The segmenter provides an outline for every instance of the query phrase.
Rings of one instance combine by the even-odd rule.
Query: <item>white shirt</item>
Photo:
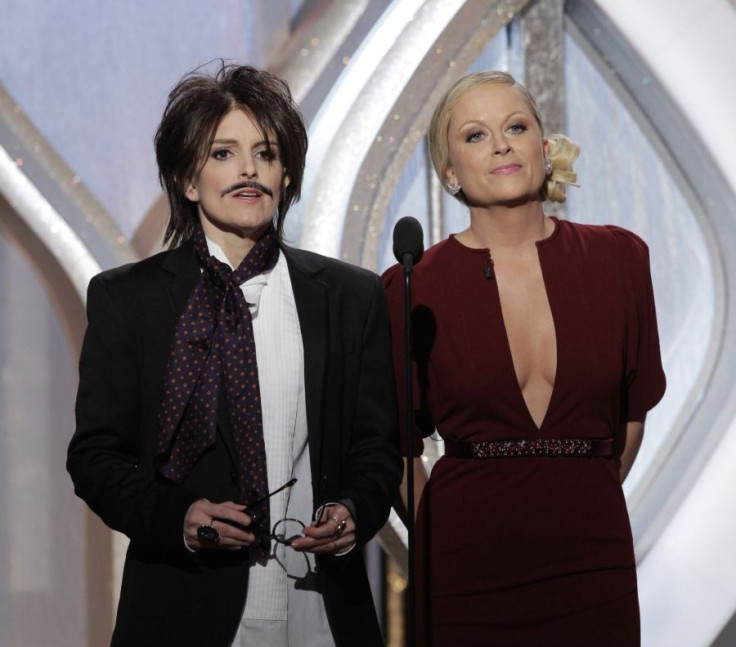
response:
[[[251,308],[258,369],[269,491],[274,491],[293,477],[299,479],[295,486],[270,498],[271,527],[281,518],[295,518],[307,524],[311,522],[312,506],[311,472],[307,436],[303,349],[300,327],[286,260],[282,252],[273,269],[246,282],[240,287]],[[309,573],[315,570],[313,555],[295,551],[272,540],[272,555],[268,560],[253,563],[250,568],[246,603],[240,627],[232,644],[236,647],[261,644],[277,647],[334,647],[321,594],[308,587]],[[229,263],[221,248],[208,239],[209,252],[222,262]]]

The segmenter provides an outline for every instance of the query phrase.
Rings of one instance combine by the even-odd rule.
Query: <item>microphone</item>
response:
[[[406,447],[410,448],[413,444],[414,414],[411,404],[413,400],[412,367],[412,327],[411,282],[413,266],[420,261],[423,254],[423,230],[417,219],[408,216],[399,219],[394,228],[393,237],[393,252],[399,263],[403,265],[404,283],[404,362],[406,389]],[[406,473],[408,486],[407,491],[407,534],[408,564],[406,618],[406,647],[415,647],[415,607],[414,544],[414,459],[410,457],[407,461]]]
[[[396,258],[403,266],[405,272],[411,272],[414,265],[420,261],[424,251],[422,226],[417,219],[410,216],[400,218],[394,227],[393,238],[393,251]]]

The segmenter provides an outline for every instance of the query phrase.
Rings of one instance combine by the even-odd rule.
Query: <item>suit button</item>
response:
[[[231,470],[230,473],[230,478],[232,482],[232,483],[237,484],[238,480],[236,472]]]

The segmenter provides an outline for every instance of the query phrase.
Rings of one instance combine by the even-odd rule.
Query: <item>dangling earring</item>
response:
[[[552,161],[549,157],[545,156],[545,162],[544,166],[545,170],[545,174],[548,176],[552,174],[553,169],[553,165]]]
[[[454,196],[458,194],[461,190],[461,186],[458,184],[453,183],[449,181],[448,180],[445,186],[445,187],[448,192],[449,193]]]

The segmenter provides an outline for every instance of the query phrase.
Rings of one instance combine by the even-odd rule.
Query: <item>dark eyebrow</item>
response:
[[[233,139],[216,139],[212,141],[212,146],[219,145],[224,145],[229,146],[238,144],[238,141]],[[267,144],[266,140],[261,140],[254,145],[254,147],[263,146]],[[269,143],[270,147],[278,149],[278,145],[276,141],[270,141]]]

